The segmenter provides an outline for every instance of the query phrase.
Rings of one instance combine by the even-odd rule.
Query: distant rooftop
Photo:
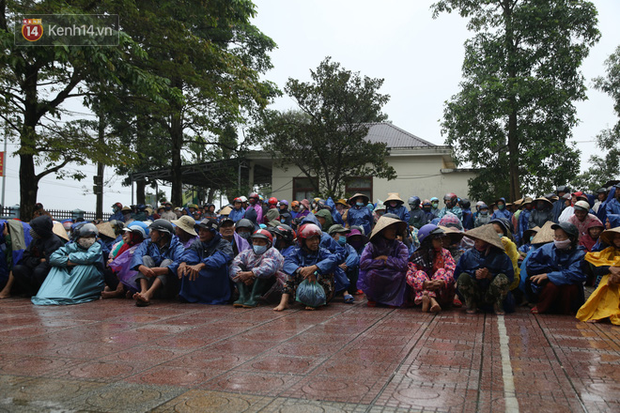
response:
[[[437,145],[424,140],[390,123],[370,123],[368,125],[369,129],[367,139],[372,143],[386,143],[388,148],[407,148],[430,147],[437,147]]]

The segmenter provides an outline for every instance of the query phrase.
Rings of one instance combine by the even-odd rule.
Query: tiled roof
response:
[[[386,143],[388,148],[406,148],[429,147],[434,147],[439,146],[422,139],[408,132],[389,123],[371,123],[367,125],[369,128],[367,138],[371,143],[377,143],[379,142]]]

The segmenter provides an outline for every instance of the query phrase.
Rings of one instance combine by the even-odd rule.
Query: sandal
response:
[[[344,303],[351,304],[354,302],[354,297],[350,294],[344,294]]]

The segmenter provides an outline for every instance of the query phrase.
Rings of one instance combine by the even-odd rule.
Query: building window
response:
[[[352,177],[347,179],[346,183],[345,192],[349,197],[357,193],[361,193],[369,197],[369,199],[372,203],[373,197],[373,182],[372,177]]]
[[[300,201],[304,199],[311,200],[316,191],[315,187],[312,184],[312,179],[305,177],[298,178],[293,178],[293,194],[294,200]]]

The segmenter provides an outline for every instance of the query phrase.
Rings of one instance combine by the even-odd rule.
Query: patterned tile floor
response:
[[[505,317],[481,314],[468,317],[461,308],[433,316],[414,309],[367,308],[362,302],[351,306],[338,302],[313,313],[298,308],[275,314],[269,306],[250,309],[157,302],[149,308],[136,308],[130,300],[111,300],[66,307],[34,307],[27,299],[0,300],[0,412],[192,412],[396,412],[415,411],[452,412],[579,412],[620,411],[620,329],[608,324],[585,324],[564,316],[533,316],[523,309]]]

